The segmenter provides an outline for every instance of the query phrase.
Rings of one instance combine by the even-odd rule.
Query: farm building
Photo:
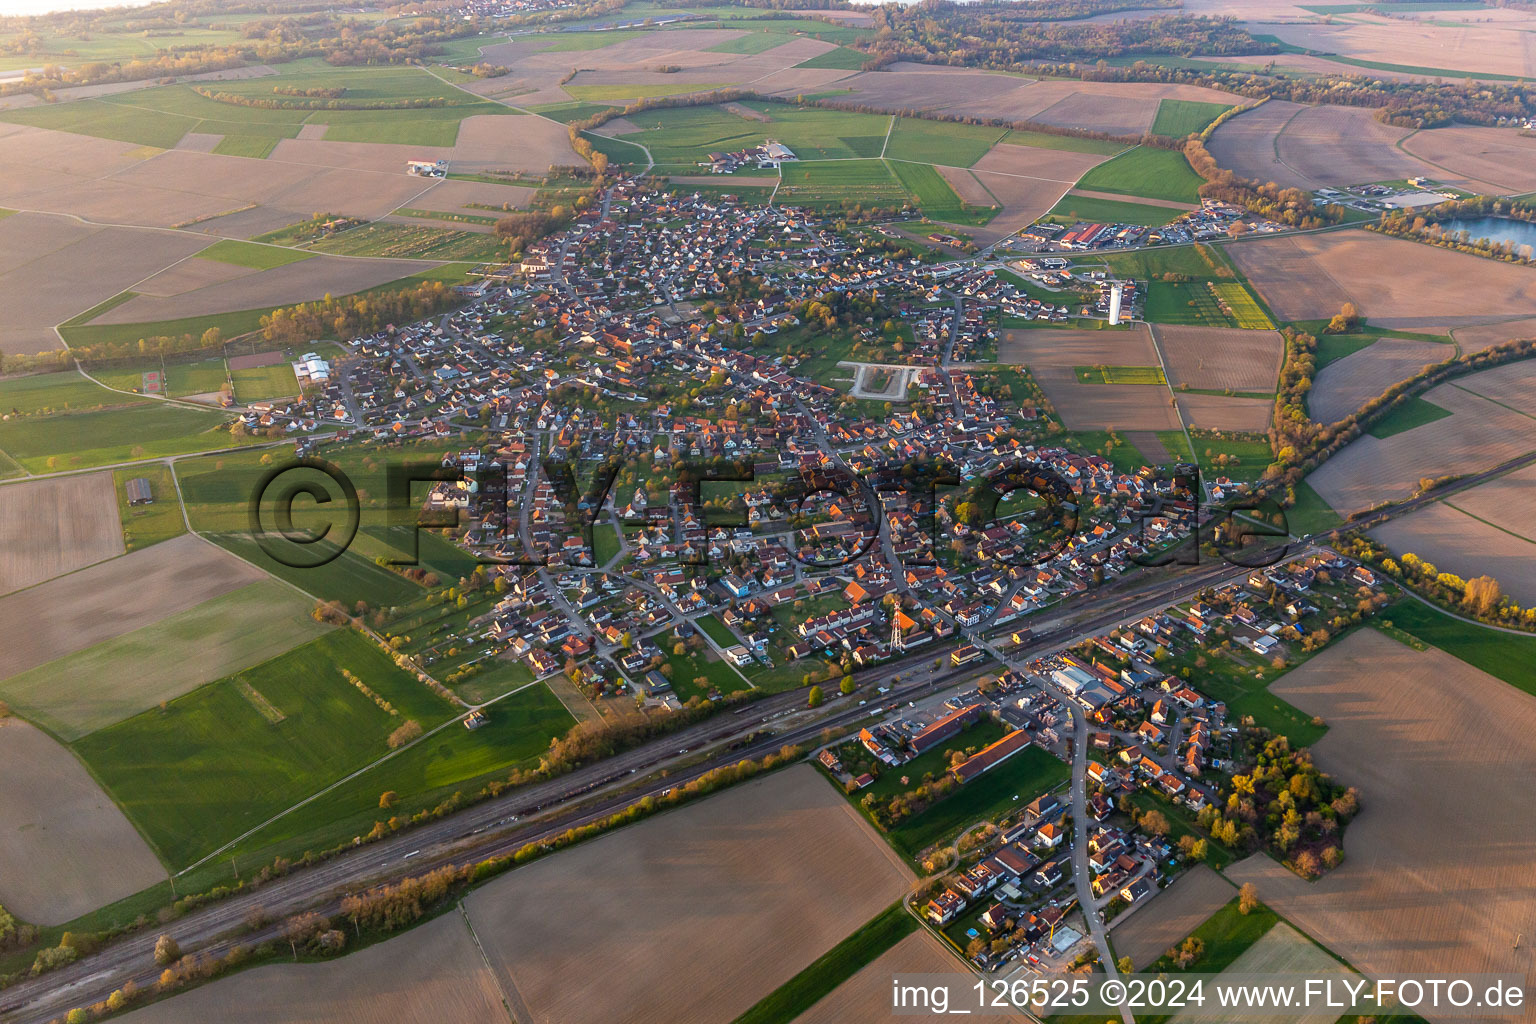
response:
[[[128,480],[125,487],[129,505],[134,506],[152,503],[154,499],[151,486],[145,478],[133,478]]]
[[[301,385],[312,383],[324,383],[329,380],[330,364],[316,353],[311,352],[302,356],[300,360],[291,364],[298,380]]]

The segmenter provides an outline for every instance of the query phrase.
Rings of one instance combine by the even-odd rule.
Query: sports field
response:
[[[961,829],[981,820],[991,820],[1034,799],[1070,777],[1070,767],[1040,747],[1032,745],[919,814],[901,823],[889,833],[890,841],[896,849],[913,858],[937,842],[952,838]]]
[[[340,777],[387,754],[386,736],[409,719],[428,729],[450,716],[453,707],[394,665],[385,654],[358,632],[337,630],[277,657],[78,740],[73,747],[170,866],[181,867]],[[390,714],[341,674],[348,670],[397,712]]]
[[[292,366],[287,361],[267,366],[236,369],[231,371],[236,403],[243,404],[272,399],[297,397],[300,389]]]

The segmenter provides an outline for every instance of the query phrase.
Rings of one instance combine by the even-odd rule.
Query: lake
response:
[[[1471,240],[1483,238],[1496,242],[1508,242],[1517,249],[1524,244],[1536,248],[1536,224],[1502,217],[1482,217],[1478,218],[1462,218],[1442,222],[1440,226],[1446,234],[1466,231]]]

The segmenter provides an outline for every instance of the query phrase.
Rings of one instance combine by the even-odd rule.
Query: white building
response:
[[[312,352],[302,356],[300,360],[291,364],[301,386],[314,383],[324,383],[328,381],[330,372],[329,363],[317,354]]]

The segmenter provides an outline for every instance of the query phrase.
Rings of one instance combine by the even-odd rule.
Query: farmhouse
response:
[[[129,505],[136,506],[152,503],[154,499],[151,486],[145,478],[134,478],[127,481],[125,487]]]

